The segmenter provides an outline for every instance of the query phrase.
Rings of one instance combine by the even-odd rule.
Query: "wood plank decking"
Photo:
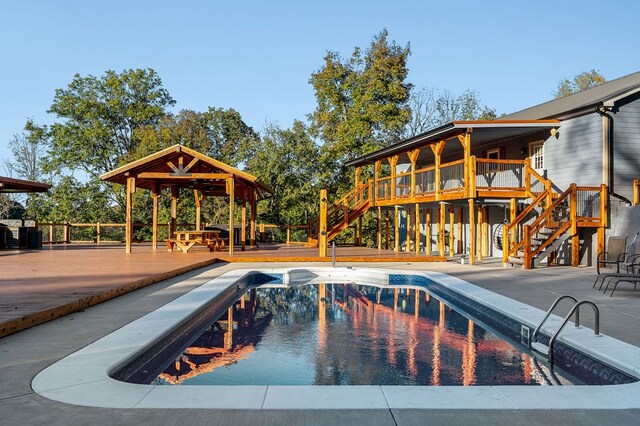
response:
[[[219,262],[330,262],[332,258],[318,258],[317,249],[296,245],[269,245],[261,244],[260,248],[239,252],[231,257],[224,252],[211,252],[205,247],[195,247],[188,253],[160,249],[154,252],[149,245],[135,245],[131,254],[126,254],[123,245],[90,245],[69,244],[47,247],[43,250],[16,251],[0,251],[0,338],[29,327],[75,312],[145,286],[156,283],[192,270]],[[337,252],[337,262],[393,262],[444,261],[444,258],[355,247],[338,247]]]

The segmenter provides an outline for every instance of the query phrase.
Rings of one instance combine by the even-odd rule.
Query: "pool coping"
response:
[[[229,271],[53,364],[39,373],[31,383],[34,391],[49,399],[76,405],[116,408],[199,408],[222,409],[508,409],[619,409],[640,408],[640,382],[621,385],[577,386],[564,387],[548,386],[444,386],[440,387],[422,386],[169,386],[131,384],[111,379],[111,374],[136,356],[143,348],[159,338],[170,328],[238,282],[254,274],[283,274],[285,285],[308,279],[312,282],[364,282],[382,287],[388,286],[388,275],[414,275],[426,277],[473,300],[490,305],[494,309],[533,327],[543,318],[543,311],[481,288],[463,280],[442,273],[422,271],[403,271],[367,268],[306,267],[302,268],[247,269]],[[607,336],[596,336],[587,328],[568,327],[559,340],[635,377],[640,377],[640,349]]]

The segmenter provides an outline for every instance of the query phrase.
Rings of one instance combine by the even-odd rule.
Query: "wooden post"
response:
[[[63,238],[64,242],[68,244],[71,240],[70,235],[70,226],[68,222],[66,222],[65,221],[63,231],[64,229],[64,234]]]
[[[195,224],[195,230],[200,232],[201,228],[201,202],[202,200],[200,192],[198,190],[194,189],[194,196],[196,209]]]
[[[484,238],[485,236],[483,232],[484,223],[484,219],[483,210],[482,206],[478,206],[478,225],[480,229],[478,230],[479,244],[477,244],[477,258],[480,262],[483,258],[483,252],[482,248],[484,247]]]
[[[326,257],[327,255],[327,213],[327,206],[328,202],[327,197],[327,189],[320,189],[320,201],[319,224],[318,237],[319,257]]]
[[[475,233],[476,229],[475,222],[475,199],[471,198],[468,200],[469,208],[469,264],[472,265],[475,263]]]
[[[133,230],[132,210],[133,208],[133,195],[135,191],[135,179],[134,177],[127,178],[126,199],[126,222],[125,233],[126,253],[131,253],[132,246]]]
[[[510,223],[512,223],[516,220],[518,213],[517,198],[510,198]],[[515,226],[509,227],[508,236],[508,240],[513,244],[517,242],[517,225],[513,225]],[[507,253],[510,249],[508,245],[505,249],[505,244],[503,244],[503,250],[507,249]],[[504,236],[504,231],[503,234]]]
[[[418,148],[408,152],[408,156],[410,160],[411,164],[411,173],[410,178],[411,180],[410,197],[413,198],[415,197],[415,193],[416,181],[415,175],[416,163],[420,153],[420,148]]]
[[[287,224],[286,231],[286,244],[289,245],[290,243],[290,235],[291,225],[289,224]]]
[[[601,255],[600,254],[605,252],[605,233],[606,229],[603,227],[599,227],[597,230],[597,255]]]
[[[175,187],[171,187],[172,200],[171,211],[171,232],[169,238],[174,238],[177,227],[177,205],[179,194],[179,189]]]
[[[455,216],[454,207],[450,205],[449,210],[449,255],[450,257],[454,257],[455,252],[454,243],[454,228]]]
[[[416,203],[415,206],[415,251],[416,255],[419,255],[420,253],[421,231],[420,230],[420,207],[418,203]]]
[[[377,208],[377,240],[378,250],[382,250],[382,213],[381,208],[379,205]]]
[[[385,250],[389,250],[390,230],[390,226],[389,213],[387,210],[385,213]]]
[[[411,242],[411,209],[407,204],[406,209],[406,224],[405,243],[406,251],[407,253],[411,252],[410,244]]]
[[[436,201],[440,200],[440,184],[441,186],[440,177],[440,172],[441,154],[444,148],[445,142],[443,139],[435,144],[430,145],[435,157],[435,199]]]
[[[157,250],[158,230],[158,213],[159,193],[159,189],[158,185],[154,181],[152,192],[153,199],[152,214],[152,250]],[[171,238],[170,234],[167,238]]]
[[[432,235],[431,230],[431,208],[427,208],[425,214],[425,248],[426,254],[430,255],[433,250],[432,240],[431,235]]]
[[[485,242],[483,255],[486,257],[489,256],[490,238],[490,227],[489,212],[489,208],[488,206],[484,206],[484,229],[483,231],[485,235],[484,238]]]
[[[579,248],[580,242],[579,233],[577,225],[577,188],[576,184],[571,184],[570,203],[571,232],[572,239],[571,248],[571,261],[572,267],[579,267]]]
[[[524,256],[523,260],[524,264],[524,269],[532,269],[531,249],[530,230],[530,225],[523,225],[523,248]]]
[[[247,189],[245,185],[243,189],[243,194],[241,212],[241,228],[240,232],[241,246],[241,251],[246,251],[246,227],[247,193]]]
[[[49,242],[52,243],[55,241],[54,228],[53,224],[51,222],[49,225]]]
[[[255,247],[256,225],[256,195],[255,190],[253,187],[250,192],[251,207],[250,224],[250,247],[253,248]]]
[[[461,207],[459,211],[459,214],[457,228],[457,253],[462,255],[463,251],[463,237],[462,233],[463,223],[463,207]]]
[[[601,226],[606,228],[608,225],[608,190],[607,185],[602,184],[600,191],[600,210]],[[638,182],[637,180],[633,182]]]
[[[438,222],[439,232],[439,240],[438,245],[439,255],[443,257],[445,256],[445,232],[446,212],[445,203],[441,201],[439,209],[439,218]]]
[[[394,206],[395,217],[394,220],[394,229],[395,227],[394,234],[395,239],[394,244],[394,249],[395,253],[400,251],[399,236],[400,236],[399,231],[399,214],[398,206]]]
[[[395,155],[387,159],[391,168],[391,201],[395,200],[396,196],[396,166],[398,161],[399,155]],[[396,223],[397,221],[397,216],[396,218]]]
[[[228,252],[231,257],[234,253],[234,237],[235,225],[234,221],[235,209],[235,181],[234,176],[226,179],[227,194],[229,195],[229,237]]]
[[[458,135],[458,138],[463,148],[464,168],[464,172],[465,192],[469,198],[470,197],[471,191],[472,186],[470,180],[475,178],[475,174],[471,175],[472,170],[471,166],[470,145],[470,138],[472,130],[470,127],[463,135]]]

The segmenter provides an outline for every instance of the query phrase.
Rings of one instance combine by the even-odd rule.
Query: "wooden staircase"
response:
[[[328,207],[327,212],[327,241],[330,241],[357,219],[366,213],[372,207],[372,184],[369,182],[360,184],[351,190],[340,199]],[[307,246],[317,246],[319,233],[320,217],[318,216],[309,221],[308,239]]]
[[[550,254],[555,252],[568,238],[577,234],[578,230],[577,210],[576,206],[577,188],[573,183],[565,192],[558,196],[548,187],[533,200],[531,204],[518,215],[514,221],[505,226],[503,233],[504,243],[503,260],[504,264],[520,265],[527,270],[539,265],[543,260],[548,259]]]

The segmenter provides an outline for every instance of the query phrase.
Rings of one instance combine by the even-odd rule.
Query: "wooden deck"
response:
[[[318,258],[317,249],[296,245],[269,245],[261,244],[260,248],[237,253],[232,257],[223,252],[211,252],[205,247],[195,247],[187,253],[160,249],[154,252],[149,245],[134,245],[132,254],[126,254],[123,244],[93,245],[67,244],[46,247],[42,250],[17,251],[11,250],[0,251],[0,337],[68,314],[102,302],[126,293],[217,262],[331,262],[331,257]],[[362,248],[338,247],[337,252],[337,262],[393,262],[444,261],[444,258]]]

